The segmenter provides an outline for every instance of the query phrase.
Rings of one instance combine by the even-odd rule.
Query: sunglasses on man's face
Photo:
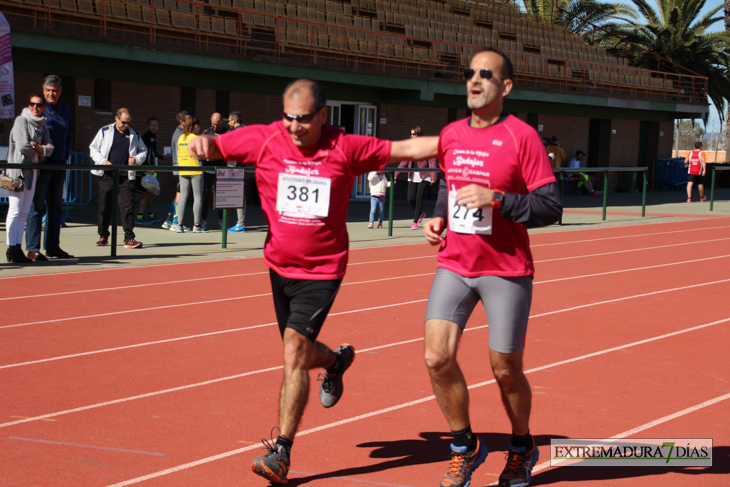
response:
[[[312,121],[313,118],[318,114],[321,109],[320,109],[308,114],[298,115],[292,115],[285,113],[287,112],[282,112],[282,117],[289,122],[296,121],[301,124],[306,124]]]
[[[478,72],[481,79],[487,80],[491,80],[494,76],[493,71],[488,69],[482,69],[478,71]],[[469,69],[465,69],[464,74],[464,78],[467,80],[471,80],[474,76],[477,71],[471,68]]]
[[[123,125],[128,125],[132,122],[130,121],[124,121],[120,120],[120,123]]]
[[[29,102],[29,107],[37,107],[42,108],[40,107],[45,107],[45,105],[46,104],[42,103]]]

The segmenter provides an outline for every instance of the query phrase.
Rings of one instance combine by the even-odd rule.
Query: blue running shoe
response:
[[[228,232],[245,232],[245,226],[237,224],[235,226],[228,229]]]

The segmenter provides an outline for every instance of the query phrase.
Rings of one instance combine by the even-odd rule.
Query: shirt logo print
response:
[[[497,139],[493,140],[492,144],[498,146],[502,146],[503,142],[499,140],[495,140]]]

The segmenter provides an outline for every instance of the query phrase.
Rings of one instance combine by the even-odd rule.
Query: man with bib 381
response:
[[[284,92],[282,120],[268,125],[250,125],[215,138],[199,137],[192,140],[189,150],[204,158],[221,158],[255,166],[257,184],[269,230],[264,247],[264,259],[269,267],[275,308],[284,347],[284,376],[280,398],[279,424],[280,434],[272,444],[265,442],[270,452],[253,460],[252,467],[254,472],[276,484],[287,484],[291,447],[307,401],[309,386],[308,369],[325,368],[319,392],[321,404],[327,408],[335,405],[343,393],[342,376],[354,359],[355,349],[346,343],[333,351],[316,339],[338,291],[346,269],[349,246],[346,223],[350,195],[356,176],[373,171],[382,171],[386,164],[435,157],[438,137],[426,137],[394,142],[363,136],[345,134],[342,130],[325,124],[327,117],[326,96],[323,88],[313,80],[301,79],[291,83]]]
[[[555,223],[562,213],[559,190],[540,137],[532,127],[503,111],[503,101],[513,86],[513,70],[509,59],[499,51],[487,47],[478,52],[465,72],[468,105],[472,112],[471,117],[451,123],[440,134],[438,157],[444,174],[433,218],[424,225],[424,234],[430,243],[440,246],[437,271],[428,300],[425,321],[425,358],[436,397],[452,431],[451,463],[441,481],[441,487],[464,487],[470,485],[471,474],[487,457],[487,448],[471,430],[468,389],[456,358],[459,340],[475,305],[482,300],[489,323],[489,357],[512,428],[507,464],[499,479],[500,487],[526,486],[530,483],[531,470],[539,456],[529,431],[531,391],[522,369],[522,360],[532,295],[533,262],[526,228]]]

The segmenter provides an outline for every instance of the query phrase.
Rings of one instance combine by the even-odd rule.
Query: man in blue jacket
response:
[[[63,193],[66,176],[65,170],[40,170],[32,205],[28,215],[26,233],[26,246],[28,257],[35,261],[48,261],[47,257],[64,258],[74,258],[60,248],[60,232],[62,215]],[[64,165],[69,158],[73,141],[71,108],[60,100],[62,89],[61,77],[50,75],[43,80],[43,92],[47,105],[45,113],[46,121],[54,148],[53,154],[45,160],[44,164]],[[47,208],[48,214],[46,222],[45,241],[46,257],[40,252],[42,220]]]

